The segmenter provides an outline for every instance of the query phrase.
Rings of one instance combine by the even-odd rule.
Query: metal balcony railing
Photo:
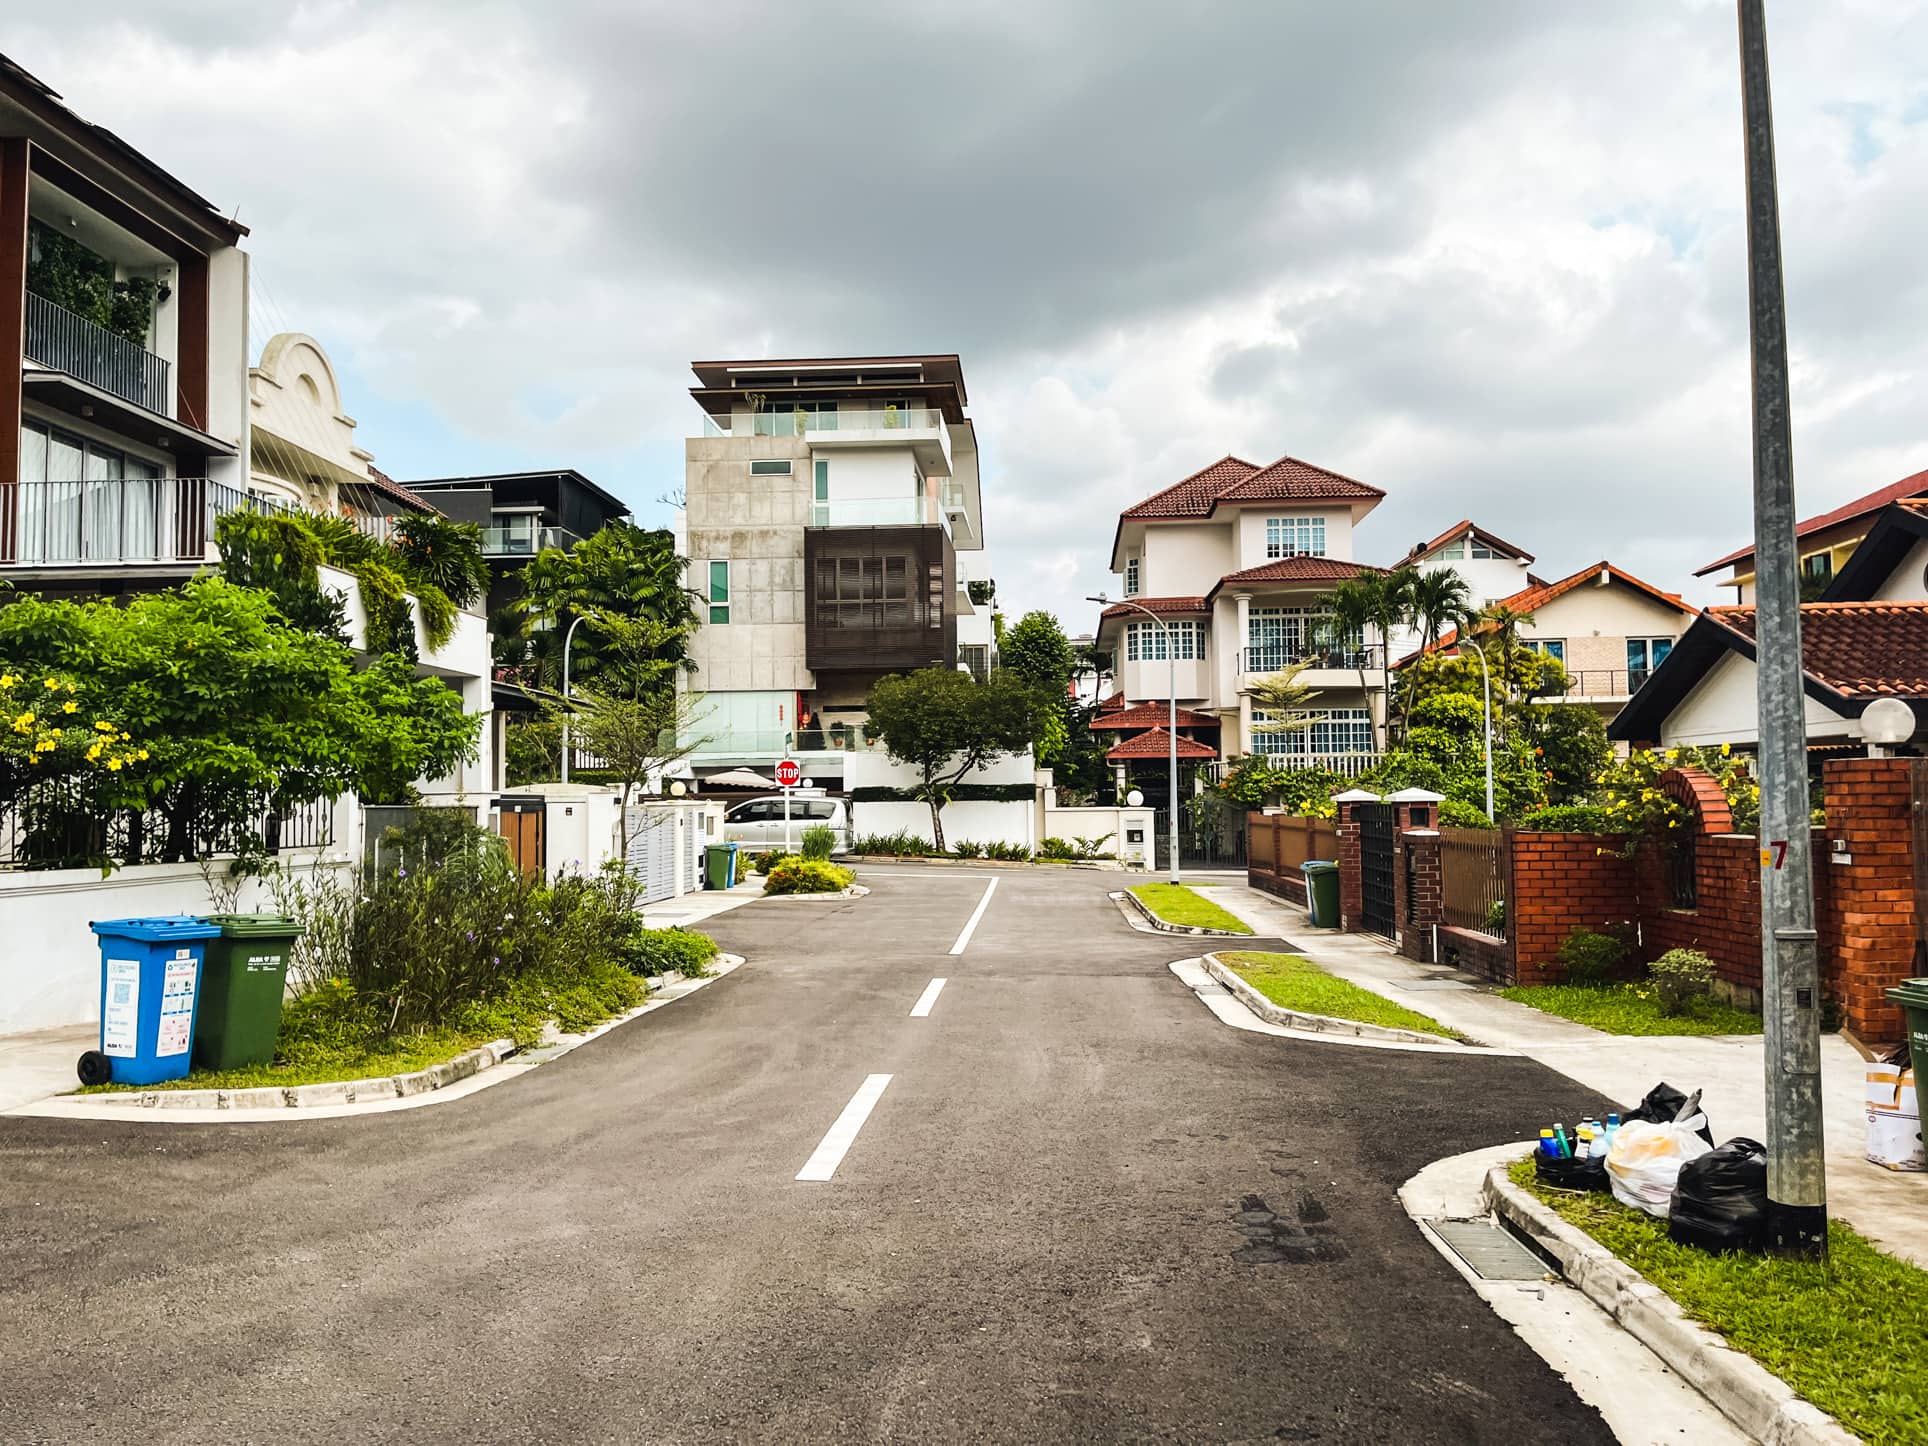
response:
[[[1307,661],[1312,669],[1378,669],[1383,648],[1376,644],[1360,644],[1337,647],[1318,645],[1297,645],[1281,642],[1251,646],[1241,650],[1240,670],[1248,674],[1273,674]]]
[[[1576,670],[1568,671],[1564,696],[1569,699],[1604,698],[1625,698],[1638,691],[1650,675],[1650,670]]]
[[[84,564],[199,563],[214,558],[214,520],[230,512],[285,514],[293,510],[279,503],[201,478],[162,477],[82,481],[43,481],[0,485],[0,567]]]
[[[139,345],[43,297],[30,293],[26,294],[25,353],[32,361],[55,369],[161,415],[170,415],[170,364]]]

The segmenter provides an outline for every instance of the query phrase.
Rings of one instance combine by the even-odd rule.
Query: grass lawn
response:
[[[1543,1190],[1537,1186],[1530,1158],[1511,1168],[1512,1179],[1613,1252],[1673,1298],[1688,1316],[1720,1334],[1874,1446],[1928,1441],[1928,1288],[1928,1273],[1883,1254],[1845,1225],[1830,1223],[1830,1260],[1823,1266],[1740,1254],[1717,1256],[1667,1240],[1666,1222],[1621,1205],[1606,1195]]]
[[[373,1078],[416,1071],[448,1060],[497,1038],[500,1034],[441,1031],[391,1040],[392,1048],[376,1050],[349,1045],[335,1050],[307,1049],[299,1060],[224,1071],[195,1072],[181,1079],[146,1085],[79,1086],[76,1094],[179,1089],[237,1090],[259,1087],[285,1087]]]
[[[1434,1020],[1333,975],[1307,959],[1291,954],[1248,951],[1221,952],[1217,956],[1265,997],[1283,1008],[1380,1026],[1416,1031],[1456,1040],[1464,1037]]]
[[[1689,1002],[1686,1013],[1672,1017],[1661,1014],[1656,999],[1642,996],[1640,985],[1626,984],[1597,987],[1566,985],[1518,986],[1498,990],[1500,996],[1611,1034],[1634,1036],[1733,1035],[1762,1033],[1761,1016],[1707,998]]]
[[[1129,890],[1153,913],[1167,922],[1178,925],[1209,928],[1237,934],[1251,934],[1252,930],[1228,911],[1183,885],[1160,883],[1135,886]]]

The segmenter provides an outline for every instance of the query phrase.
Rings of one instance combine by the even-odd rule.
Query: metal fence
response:
[[[1445,827],[1439,829],[1442,884],[1442,919],[1447,925],[1483,933],[1502,939],[1508,936],[1505,839],[1500,831]]]
[[[156,809],[99,811],[69,784],[30,787],[12,808],[0,809],[0,872],[107,866],[116,867],[234,857],[256,841],[270,856],[292,850],[330,847],[334,842],[334,806],[324,798],[280,814],[269,809],[265,801],[246,822],[199,815],[168,814]]]
[[[1258,887],[1303,898],[1302,864],[1316,860],[1336,861],[1340,853],[1335,821],[1329,819],[1255,813],[1247,814],[1247,878]]]
[[[169,414],[170,364],[147,349],[31,291],[26,296],[24,351],[31,359],[165,416]]]

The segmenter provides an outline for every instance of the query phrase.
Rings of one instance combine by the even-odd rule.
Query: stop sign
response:
[[[779,785],[786,788],[794,787],[799,783],[801,776],[801,769],[797,760],[785,758],[777,763],[775,769],[775,778]]]

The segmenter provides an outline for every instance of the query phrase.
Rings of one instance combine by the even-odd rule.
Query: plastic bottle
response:
[[[1566,1139],[1563,1127],[1560,1122],[1555,1122],[1552,1127],[1552,1134],[1561,1158],[1571,1158],[1572,1150]]]
[[[1552,1130],[1544,1128],[1539,1131],[1538,1153],[1545,1158],[1558,1158],[1558,1150],[1554,1143]]]
[[[1620,1118],[1617,1113],[1610,1113],[1607,1118],[1606,1125],[1606,1131],[1609,1145],[1620,1127]]]
[[[1609,1149],[1609,1137],[1605,1126],[1598,1126],[1592,1138],[1590,1154],[1592,1158],[1604,1159]]]

